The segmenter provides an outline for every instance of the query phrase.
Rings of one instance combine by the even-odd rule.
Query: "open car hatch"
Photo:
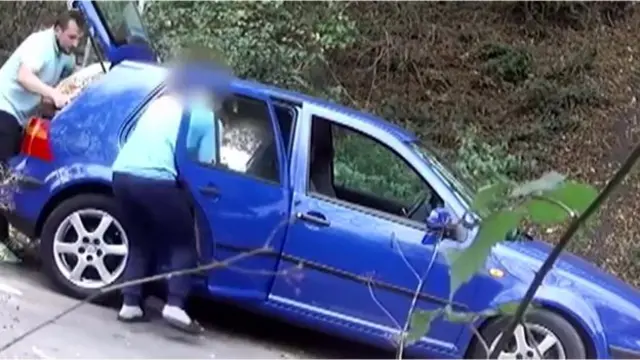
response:
[[[87,23],[87,31],[91,37],[101,49],[107,61],[113,64],[126,60],[133,60],[149,62],[159,62],[158,55],[151,43],[135,1],[106,1],[68,0],[68,8],[79,10],[84,16]]]

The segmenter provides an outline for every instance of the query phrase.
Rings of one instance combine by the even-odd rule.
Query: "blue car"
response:
[[[193,244],[201,264],[228,259],[245,252],[258,252],[229,265],[194,276],[196,294],[230,300],[249,309],[271,315],[296,324],[382,348],[394,349],[420,277],[427,279],[416,300],[419,310],[441,308],[449,302],[449,267],[442,253],[448,248],[465,248],[473,244],[478,225],[465,221],[445,239],[428,238],[425,218],[435,208],[444,209],[457,220],[469,210],[471,192],[414,134],[384,120],[319,99],[237,78],[232,83],[232,96],[225,100],[220,116],[223,141],[215,144],[218,156],[208,163],[200,162],[182,145],[178,145],[176,160],[188,194],[192,199],[198,237]],[[164,95],[168,70],[160,64],[145,34],[134,3],[123,2],[74,1],[70,4],[85,15],[104,60],[110,62],[105,74],[86,87],[72,102],[49,120],[33,118],[26,129],[21,153],[10,161],[17,180],[9,185],[14,206],[5,213],[14,227],[39,242],[43,269],[62,292],[80,299],[120,280],[128,257],[128,237],[111,194],[111,164],[147,106]],[[537,306],[524,323],[536,339],[525,336],[525,327],[519,326],[510,345],[499,357],[507,359],[537,358],[536,343],[543,358],[640,358],[640,292],[577,256],[566,253],[561,258],[534,298]],[[452,305],[457,310],[476,311],[521,299],[552,246],[521,234],[495,245],[483,269],[457,292]],[[456,323],[436,318],[427,334],[405,350],[408,356],[444,358],[485,358],[484,346],[468,325]],[[505,318],[481,318],[475,325],[490,347],[499,337]],[[133,45],[128,36],[116,38],[114,23],[124,23],[129,34],[137,39]],[[216,80],[205,70],[200,70],[202,80]],[[183,144],[186,134],[181,130],[179,144]]]

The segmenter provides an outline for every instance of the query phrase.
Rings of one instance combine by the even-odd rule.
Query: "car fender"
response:
[[[112,172],[111,167],[109,166],[95,164],[77,163],[72,163],[60,167],[48,174],[45,179],[45,183],[48,186],[50,194],[55,195],[64,189],[81,183],[97,183],[111,186]]]
[[[554,286],[545,285],[539,288],[534,299],[534,305],[548,309],[557,313],[579,328],[580,334],[586,336],[585,340],[591,342],[586,344],[586,348],[596,352],[592,355],[597,358],[609,358],[607,341],[599,314],[590,304],[569,290]],[[527,290],[527,286],[514,286],[499,293],[494,297],[489,308],[496,308],[503,304],[522,300]],[[458,344],[460,349],[467,349],[470,344],[473,333],[467,331],[460,338]],[[479,320],[475,325],[478,330],[479,329],[494,318],[484,319]]]
[[[101,165],[76,163],[58,168],[45,177],[45,183],[48,189],[49,196],[41,211],[36,224],[36,231],[38,237],[44,223],[50,214],[59,203],[81,191],[85,189],[89,192],[96,192],[96,188],[111,189],[111,176],[112,172],[110,167]]]

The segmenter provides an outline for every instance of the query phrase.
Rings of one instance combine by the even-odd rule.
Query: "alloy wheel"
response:
[[[516,327],[513,338],[507,346],[506,350],[502,351],[497,359],[513,360],[534,359],[566,359],[566,352],[558,337],[550,330],[543,326],[536,324],[527,323],[526,328],[521,324]],[[493,350],[502,335],[501,333],[492,343],[490,348]]]
[[[122,226],[113,216],[104,211],[96,209],[82,209],[69,214],[59,225],[54,236],[53,247],[53,254],[58,271],[70,282],[76,286],[87,289],[97,289],[114,283],[123,273],[128,257],[128,239]]]

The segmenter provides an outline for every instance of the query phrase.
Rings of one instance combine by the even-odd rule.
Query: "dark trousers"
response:
[[[113,178],[113,190],[122,212],[124,226],[127,230],[130,250],[128,262],[123,277],[124,282],[148,276],[151,268],[158,264],[168,262],[171,271],[193,268],[197,265],[195,242],[194,221],[186,194],[175,181],[156,180],[115,172]],[[168,304],[182,307],[191,289],[192,280],[190,276],[170,277],[167,282]],[[140,305],[142,294],[142,286],[131,286],[123,289],[124,303],[128,305]]]
[[[3,181],[8,174],[8,160],[18,154],[20,148],[23,130],[17,119],[12,115],[4,111],[0,110],[0,181]],[[6,218],[0,214],[0,241],[5,241],[9,235],[9,224]],[[7,201],[5,194],[0,194],[0,201]]]

